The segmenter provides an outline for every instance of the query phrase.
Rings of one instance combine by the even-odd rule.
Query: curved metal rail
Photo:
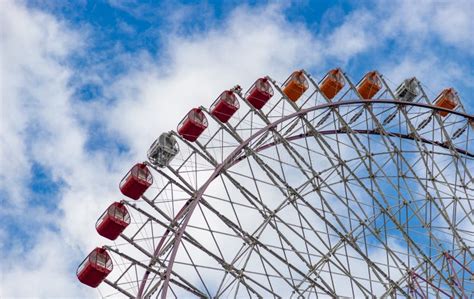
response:
[[[254,140],[280,124],[293,118],[302,117],[311,112],[321,109],[334,108],[342,106],[354,105],[381,104],[388,104],[419,107],[428,109],[434,112],[443,111],[465,118],[467,121],[474,122],[474,116],[460,111],[454,111],[428,104],[413,102],[404,102],[385,99],[377,99],[375,100],[353,100],[327,103],[304,109],[285,116],[267,125],[246,139],[238,146],[225,158],[223,162],[216,166],[214,171],[204,184],[198,189],[194,197],[190,198],[176,216],[172,223],[178,223],[178,220],[185,216],[183,221],[175,233],[174,245],[169,259],[164,277],[164,281],[161,292],[161,297],[166,298],[172,270],[178,249],[185,230],[193,214],[194,210],[212,181],[224,171],[247,157],[246,155],[238,156],[238,154],[250,144]],[[423,138],[421,141],[428,144],[432,144],[447,149],[451,146],[446,143],[442,143]],[[159,243],[155,251],[155,255],[159,252],[164,243],[165,238],[172,232],[168,228]],[[141,297],[145,285],[150,271],[146,271],[141,283],[139,290],[138,297]],[[409,134],[389,133],[389,136],[415,140],[414,136]],[[458,148],[453,149],[463,156],[474,157],[474,153]],[[374,130],[353,130],[357,133],[379,135],[382,133]],[[329,131],[318,131],[319,134],[333,134],[348,133],[343,130],[333,130]],[[261,146],[260,150],[276,145],[278,143],[274,142]],[[304,134],[289,137],[290,140],[304,137]],[[310,131],[305,135],[310,135],[314,133]],[[153,258],[151,265],[153,265]]]

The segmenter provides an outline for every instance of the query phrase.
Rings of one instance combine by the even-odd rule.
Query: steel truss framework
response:
[[[311,76],[305,72],[311,87],[296,104],[287,99],[275,81],[269,78],[277,93],[261,111],[253,109],[241,94],[241,108],[228,124],[222,124],[203,107],[211,125],[196,143],[190,143],[178,136],[181,151],[167,169],[154,168],[155,185],[138,201],[125,201],[133,221],[118,241],[106,246],[114,260],[114,270],[105,282],[109,287],[100,289],[104,297],[120,293],[129,297],[321,297],[430,297],[473,297],[474,195],[474,116],[466,114],[462,106],[443,118],[437,112],[444,109],[433,106],[420,85],[421,93],[413,102],[399,102],[382,76],[384,87],[373,100],[362,100],[347,75],[346,86],[332,102],[326,99]]]

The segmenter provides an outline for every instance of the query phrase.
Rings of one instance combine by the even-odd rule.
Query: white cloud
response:
[[[385,33],[394,35],[401,34],[406,36],[406,42],[423,43],[425,42],[430,43],[430,39],[439,38],[444,44],[456,47],[472,55],[473,51],[473,43],[472,36],[474,32],[474,24],[473,17],[474,11],[472,1],[420,1],[415,3],[412,1],[401,1],[395,2],[387,6],[390,14],[385,27]],[[425,45],[424,48],[432,45]]]
[[[326,53],[329,58],[336,59],[336,61],[341,61],[345,64],[353,57],[366,51],[376,46],[378,41],[374,34],[376,30],[373,26],[377,22],[375,17],[369,11],[356,11],[345,18],[343,23],[339,26],[335,28],[327,38],[325,44],[328,48]]]
[[[107,65],[100,65],[83,74],[66,63],[69,57],[84,49],[84,42],[89,36],[80,35],[80,30],[46,13],[27,8],[20,2],[1,1],[1,77],[2,93],[0,127],[0,160],[2,168],[0,175],[0,189],[5,193],[10,215],[22,215],[29,212],[27,184],[31,177],[30,168],[33,160],[50,170],[54,179],[65,183],[58,200],[59,212],[51,214],[38,208],[38,219],[58,218],[48,223],[58,227],[58,231],[43,227],[38,230],[37,241],[32,248],[26,248],[20,243],[14,244],[22,254],[28,251],[26,259],[11,252],[2,259],[2,275],[8,269],[9,276],[1,276],[1,297],[36,296],[40,297],[71,296],[92,296],[88,289],[79,285],[74,276],[74,267],[80,260],[79,251],[85,253],[104,241],[96,235],[93,225],[98,216],[110,202],[121,199],[116,189],[123,170],[135,161],[144,160],[147,147],[162,132],[174,129],[181,118],[191,107],[202,105],[208,107],[220,92],[237,84],[246,89],[259,77],[268,74],[281,82],[297,67],[323,72],[326,66],[334,67],[334,61],[349,65],[356,56],[382,48],[389,39],[401,36],[407,39],[416,37],[416,48],[398,55],[395,62],[381,62],[380,69],[397,83],[411,74],[425,78],[429,85],[438,86],[451,80],[470,83],[456,63],[445,63],[424,43],[433,34],[448,45],[472,54],[472,11],[470,2],[452,2],[435,7],[430,1],[414,6],[410,0],[391,6],[374,6],[372,10],[351,12],[332,32],[322,36],[308,30],[303,24],[291,24],[283,17],[281,5],[271,5],[254,8],[238,7],[220,24],[215,24],[207,31],[184,35],[174,32],[162,36],[165,46],[159,58],[145,51],[135,54],[119,53],[121,62],[129,64],[129,69],[117,81],[107,84],[97,69],[107,69]],[[89,152],[84,148],[90,136],[86,126],[98,120],[108,129],[107,133],[124,141],[131,148],[128,156],[117,156],[105,151]],[[79,72],[80,79],[100,84],[107,97],[114,100],[112,106],[101,102],[91,104],[74,102],[74,87],[69,80]],[[178,10],[170,20],[179,24],[189,12]],[[18,290],[17,283],[26,279],[34,288]],[[0,241],[8,242],[9,232],[1,228]],[[419,59],[419,49],[428,53],[423,61]],[[129,2],[115,2],[118,6],[128,8]],[[444,70],[433,74],[432,70],[442,66]]]
[[[268,74],[283,82],[293,69],[304,67],[314,67],[322,59],[317,50],[321,47],[308,30],[301,26],[294,28],[282,18],[277,5],[251,11],[247,8],[236,9],[222,25],[207,32],[189,36],[169,35],[166,51],[166,59],[156,61],[150,58],[144,60],[142,68],[127,74],[110,87],[108,92],[119,100],[108,116],[108,124],[132,144],[132,149],[139,149],[143,152],[151,142],[155,138],[162,132],[174,129],[183,115],[192,107],[202,105],[209,107],[213,100],[224,90],[239,84],[246,90],[258,77]]]
[[[66,244],[65,240],[59,235],[52,232],[42,231],[38,231],[39,237],[39,241],[35,244],[34,249],[25,253],[23,250],[16,252],[12,250],[11,254],[2,260],[2,264],[0,294],[1,298],[17,298],[21,297],[38,298],[85,298],[94,296],[96,292],[82,286],[75,278],[75,271],[74,264],[70,261],[77,261],[77,257],[80,253],[73,244]]]
[[[463,49],[470,53],[474,53],[474,41],[472,37],[474,33],[474,21],[473,17],[474,11],[474,2],[466,0],[464,1],[448,1],[439,6],[434,12],[433,20],[433,24],[435,31],[443,41],[447,43]]]
[[[1,242],[15,248],[2,253],[2,273],[9,273],[2,276],[2,297],[35,296],[43,297],[62,296],[66,293],[73,295],[88,294],[83,288],[79,288],[73,277],[74,265],[78,260],[78,247],[87,250],[94,245],[93,228],[95,213],[105,208],[100,202],[109,197],[114,177],[102,177],[107,172],[101,157],[85,154],[84,147],[87,137],[87,131],[79,125],[71,97],[73,91],[69,84],[73,71],[65,63],[71,54],[83,46],[77,31],[69,29],[68,25],[45,13],[25,8],[20,2],[2,1],[1,6],[2,83],[1,154],[2,173],[0,177],[0,187],[6,196],[2,200],[2,217],[7,216],[9,220],[17,219],[14,225],[37,228],[35,232],[29,232],[33,237],[33,248],[29,248],[29,243],[18,242],[14,231],[2,231]],[[53,180],[64,182],[65,186],[58,197],[58,202],[50,201],[48,205],[68,208],[53,212],[33,206],[33,199],[36,195],[26,187],[31,178],[31,163],[37,163],[51,171]],[[32,288],[18,288],[18,281],[28,281]],[[81,215],[85,216],[68,226],[71,215]],[[88,202],[93,207],[89,211],[81,209]],[[49,228],[59,226],[58,232]],[[67,203],[74,203],[70,209]]]
[[[94,232],[95,220],[110,201],[119,199],[116,187],[121,175],[108,168],[104,158],[105,153],[87,153],[84,148],[89,134],[78,120],[94,120],[105,108],[99,104],[91,105],[72,102],[73,89],[69,84],[73,70],[64,63],[69,56],[82,48],[82,38],[66,24],[45,13],[25,8],[21,3],[3,2],[2,47],[2,80],[3,92],[2,109],[5,113],[2,123],[2,169],[17,169],[9,176],[2,172],[2,188],[7,192],[13,215],[21,215],[29,211],[26,185],[29,181],[31,163],[35,161],[50,170],[54,180],[62,180],[65,185],[56,204],[61,212],[53,223],[59,227],[58,233],[42,227],[44,221],[38,221],[39,229],[32,249],[24,248],[25,244],[17,243],[19,251],[28,255],[30,251],[36,252],[17,264],[5,263],[10,275],[2,278],[2,296],[27,296],[52,297],[67,293],[73,296],[88,288],[78,288],[72,270],[80,259],[77,255],[77,247],[83,252],[102,242]],[[138,57],[140,66],[149,61],[152,67],[141,71],[130,72],[105,92],[116,98],[118,104],[105,119],[111,131],[119,131],[128,138],[132,154],[143,159],[146,147],[162,131],[171,129],[185,112],[193,105],[210,103],[217,93],[241,80],[248,86],[254,78],[264,75],[266,70],[275,72],[282,81],[289,71],[309,56],[312,65],[318,57],[306,45],[315,44],[309,32],[302,27],[286,30],[288,24],[280,17],[277,7],[270,7],[266,12],[262,10],[249,15],[245,9],[236,10],[224,28],[205,34],[202,42],[193,38],[170,36],[168,41],[171,59],[167,64],[161,62],[164,72],[157,72],[152,69],[158,64],[146,55]],[[28,289],[17,289],[14,284],[23,277],[27,277],[36,288]],[[188,102],[173,107],[159,95],[174,101],[182,98]],[[2,241],[7,242],[10,231],[2,235]],[[4,256],[3,259],[17,260],[18,256]],[[54,217],[45,211],[40,217]],[[113,163],[123,165],[116,158]],[[281,40],[289,41],[283,47]],[[276,59],[281,64],[275,68]],[[93,79],[94,74],[85,74]]]

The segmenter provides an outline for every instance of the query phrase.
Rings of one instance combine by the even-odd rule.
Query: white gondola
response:
[[[173,137],[171,132],[166,133],[162,133],[155,141],[150,147],[147,153],[148,161],[155,166],[160,167],[167,167],[169,164],[178,153],[179,151],[179,146],[175,138]]]
[[[409,102],[412,102],[419,94],[419,86],[418,81],[415,77],[411,77],[413,78],[406,79],[398,86],[395,92],[395,97],[396,95],[397,100]]]

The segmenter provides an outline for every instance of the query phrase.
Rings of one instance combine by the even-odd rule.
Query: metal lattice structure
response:
[[[114,269],[99,289],[102,296],[154,297],[282,297],[419,297],[472,297],[474,293],[473,269],[474,223],[474,116],[466,114],[461,104],[455,111],[434,105],[416,79],[420,93],[406,101],[397,97],[381,75],[382,88],[372,100],[362,99],[350,79],[344,74],[345,86],[334,99],[328,100],[310,75],[304,72],[310,87],[297,102],[290,101],[275,81],[268,77],[276,94],[260,111],[253,108],[237,88],[241,107],[227,124],[218,120],[202,106],[210,125],[196,142],[190,142],[172,132],[179,145],[180,152],[166,168],[157,168],[150,164],[155,182],[140,200],[123,200],[131,216],[131,224],[112,245],[105,246],[114,261]],[[444,118],[439,114],[449,112]]]

